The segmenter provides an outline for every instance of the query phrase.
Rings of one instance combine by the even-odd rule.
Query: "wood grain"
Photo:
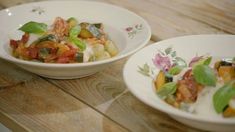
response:
[[[150,3],[154,5],[161,5],[167,8],[180,13],[188,17],[207,24],[220,30],[223,31],[233,34],[235,34],[235,1],[233,0],[193,0],[189,2],[188,0],[178,0],[177,2],[174,0],[148,0],[145,2]]]
[[[20,77],[22,80],[29,79],[29,80],[17,84],[13,86],[4,88],[0,90],[0,110],[4,115],[8,115],[8,118],[15,119],[7,122],[21,124],[18,126],[22,126],[22,129],[25,128],[29,129],[31,131],[127,131],[117,124],[105,117],[101,114],[73,97],[65,93],[51,84],[44,80],[34,75],[24,73],[22,70],[1,61],[0,59],[0,73],[4,73],[6,82],[11,82],[11,80],[16,80],[17,83]],[[14,75],[6,74],[10,70],[12,71],[9,73],[14,73]],[[12,124],[6,124],[6,126],[12,127]],[[14,130],[15,128],[9,128]]]
[[[155,130],[163,131],[171,131],[169,130],[180,131],[184,130],[193,131],[197,130],[190,128],[178,123],[161,112],[155,110],[149,107],[142,103],[127,91],[122,79],[122,67],[125,61],[125,59],[120,66],[115,65],[115,63],[105,70],[92,76],[80,79],[68,80],[59,80],[47,79],[52,83],[56,85],[68,93],[72,95],[82,101],[86,103],[93,108],[99,111],[116,122],[120,122],[119,123],[127,128],[132,131],[136,131],[140,132],[145,131],[157,131]],[[110,75],[111,69],[112,73]],[[112,74],[115,76],[113,78]]]
[[[112,0],[100,0],[98,1],[103,1],[116,5],[126,8],[136,13],[141,16],[147,20],[151,27],[153,36],[155,40],[160,40],[173,37],[185,35],[200,34],[212,34],[225,33],[225,32],[219,29],[217,29],[206,23],[193,19],[192,18],[185,15],[180,12],[171,9],[161,5],[156,2],[155,3],[143,0],[118,0],[120,1]],[[172,3],[177,3],[176,1]]]
[[[30,73],[23,70],[20,69],[22,68],[19,68],[13,64],[8,62],[4,60],[0,60],[0,65],[2,70],[0,70],[0,89],[9,88],[22,83],[27,82],[31,80],[33,80],[31,79],[37,75],[34,75]],[[12,69],[16,69],[14,70],[18,72],[13,72]]]

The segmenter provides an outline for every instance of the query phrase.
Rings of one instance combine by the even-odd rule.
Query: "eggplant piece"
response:
[[[80,34],[79,35],[80,37],[85,39],[90,38],[94,37],[93,36],[92,33],[91,33],[86,29],[82,28]]]
[[[79,62],[83,62],[83,60],[84,54],[81,52],[77,52],[75,56],[76,61]]]
[[[33,44],[37,44],[45,41],[50,41],[57,42],[57,40],[56,36],[52,34],[48,34],[48,35],[43,36],[39,38],[39,39],[34,42],[33,43]]]
[[[89,25],[88,25],[86,29],[95,37],[98,38],[100,38],[102,35],[98,28],[96,28],[96,26],[92,24],[91,24]]]
[[[51,49],[49,48],[43,48],[39,49],[38,57],[41,59],[43,59],[43,60],[47,58],[50,53]]]
[[[94,37],[99,38],[103,35],[102,34],[99,29],[99,27],[98,29],[95,25],[88,23],[80,23],[81,28],[81,32],[79,36],[83,38],[90,38]]]
[[[100,29],[104,26],[103,25],[102,23],[96,23],[92,24],[97,28]]]

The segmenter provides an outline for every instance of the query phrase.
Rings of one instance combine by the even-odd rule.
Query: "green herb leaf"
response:
[[[203,63],[205,65],[210,65],[212,59],[211,55],[210,57],[206,58]]]
[[[171,82],[164,84],[157,93],[157,94],[160,98],[165,99],[166,97],[175,93],[177,88],[176,85],[178,84],[175,82]]]
[[[68,25],[69,23],[70,28],[76,26],[78,23],[79,22],[75,19],[77,18],[71,17],[67,20]]]
[[[199,61],[194,64],[193,63],[193,67],[197,66],[198,65],[209,65],[212,59],[211,55],[210,57],[200,59]]]
[[[170,73],[168,74],[175,75],[176,75],[180,73],[183,69],[184,68],[186,67],[177,65],[175,66],[171,68],[170,68],[168,72]]]
[[[215,86],[216,84],[217,79],[215,74],[213,70],[213,69],[206,65],[196,65],[193,69],[193,75],[196,81],[201,84],[203,85],[210,86]]]
[[[77,38],[69,38],[69,40],[82,50],[82,51],[86,49],[86,44],[84,42]]]
[[[39,23],[31,21],[32,22],[29,22],[25,24],[21,27],[18,29],[20,30],[27,33],[42,34],[46,32],[47,30],[47,25],[43,23]]]
[[[80,34],[81,30],[81,26],[77,25],[77,26],[72,27],[69,32],[69,37],[76,38],[78,38],[76,37]]]
[[[215,109],[217,113],[219,113],[223,112],[224,109],[228,104],[232,97],[233,98],[235,95],[235,81],[232,81],[226,84],[218,90],[216,92],[213,96],[213,104]]]

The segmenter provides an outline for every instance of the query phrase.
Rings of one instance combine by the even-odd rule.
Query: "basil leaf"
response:
[[[39,23],[31,21],[32,22],[29,22],[25,24],[21,27],[18,29],[20,30],[27,33],[42,34],[46,32],[47,30],[47,25],[43,23]]]
[[[168,72],[169,72],[169,74],[173,75],[177,75],[178,74],[183,70],[184,66],[181,66],[177,65],[175,66],[171,68],[170,68]]]
[[[215,74],[213,70],[213,69],[206,65],[196,65],[193,69],[193,75],[196,81],[201,84],[203,85],[210,86],[215,86],[216,84],[217,79]]]
[[[175,82],[171,82],[164,84],[157,93],[157,94],[160,98],[165,99],[166,97],[175,93],[177,88],[176,85],[178,84]]]
[[[211,63],[212,57],[211,56],[207,58],[206,58],[203,63],[205,65],[209,65]]]
[[[82,51],[86,49],[86,44],[79,39],[77,38],[69,38],[69,40],[82,50]]]
[[[235,81],[232,81],[228,83],[223,86],[218,90],[216,92],[213,96],[213,104],[215,109],[217,113],[219,113],[223,112],[224,109],[228,104],[232,97],[233,98],[235,95]]]
[[[81,31],[81,27],[78,25],[76,26],[74,26],[74,27],[70,29],[69,33],[69,37],[75,38],[79,35]]]
[[[194,67],[198,65],[209,65],[212,59],[211,55],[210,57],[205,58],[201,58],[197,63],[196,61],[194,65],[193,63],[193,67]]]

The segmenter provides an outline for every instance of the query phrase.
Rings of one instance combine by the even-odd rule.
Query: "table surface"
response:
[[[174,120],[167,115],[146,105],[133,96],[125,86],[122,75],[122,69],[126,59],[122,60],[111,65],[107,69],[92,76],[80,79],[68,80],[56,80],[44,78],[25,71],[10,63],[0,59],[0,122],[9,128],[14,131],[97,131],[135,131],[139,132],[146,131],[180,131],[190,131],[195,132],[199,130],[186,126]],[[152,37],[150,43],[173,37],[194,34],[235,34],[235,0],[97,0],[126,8],[136,13],[146,19],[150,25],[152,30]],[[8,7],[25,3],[37,1],[38,0],[0,0],[0,9],[4,9]]]

